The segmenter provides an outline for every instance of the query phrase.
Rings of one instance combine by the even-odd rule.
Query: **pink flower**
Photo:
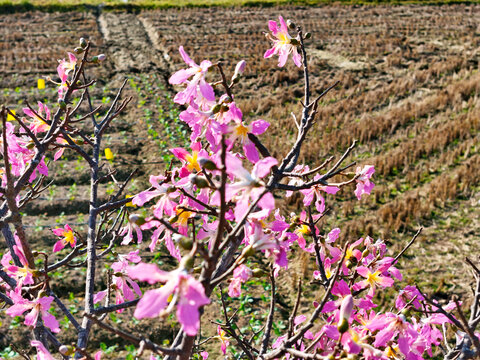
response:
[[[128,262],[139,263],[141,259],[138,254],[139,250],[134,251],[126,255],[119,255],[120,261],[112,263],[112,270],[115,272],[112,278],[113,287],[115,290],[116,299],[115,303],[120,304],[125,302],[134,300],[138,296],[142,296],[142,293],[137,283],[128,277],[127,272]],[[107,291],[105,290],[94,295],[94,303],[98,303],[107,295]],[[120,309],[116,311],[120,313],[124,311],[124,309]]]
[[[294,62],[297,67],[301,67],[302,63],[301,55],[297,52],[297,46],[292,42],[292,38],[288,32],[288,28],[282,16],[279,16],[280,27],[278,27],[276,22],[271,20],[268,25],[270,30],[273,34],[266,34],[267,38],[273,42],[273,47],[265,52],[264,58],[269,58],[274,55],[279,55],[279,59],[278,66],[283,67],[287,60],[289,54],[292,54]]]
[[[9,295],[14,303],[10,308],[6,310],[6,314],[13,317],[22,315],[24,312],[29,311],[25,318],[24,324],[28,326],[36,327],[38,316],[41,314],[44,324],[55,333],[60,332],[59,324],[55,317],[48,312],[53,298],[52,296],[44,297],[40,297],[32,301],[30,301],[24,298],[16,291],[10,291]]]
[[[130,277],[142,281],[146,281],[151,284],[159,282],[166,284],[162,288],[147,291],[139,302],[135,311],[134,315],[137,319],[148,318],[152,318],[158,316],[163,316],[171,312],[177,303],[177,319],[181,323],[186,334],[192,336],[196,335],[200,325],[199,314],[199,308],[210,303],[210,300],[205,295],[204,289],[201,283],[188,274],[183,269],[178,269],[171,272],[166,272],[159,270],[157,265],[141,263],[136,266],[127,267],[127,272]],[[168,300],[172,294],[172,300]]]
[[[369,295],[371,298],[374,294],[376,286],[391,287],[395,281],[389,277],[383,276],[381,271],[373,271],[365,266],[361,266],[356,268],[357,274],[359,274],[366,279],[354,285],[354,290],[363,289],[370,286]]]
[[[155,176],[151,175],[149,180],[152,185],[153,190],[144,191],[136,195],[132,200],[132,204],[139,206],[143,206],[145,203],[158,196],[161,196],[160,200],[156,204],[154,210],[154,215],[159,219],[163,218],[164,214],[171,216],[175,214],[176,203],[172,199],[179,196],[179,194],[174,188],[171,192],[169,186],[164,184],[163,181],[167,179],[163,175]],[[159,183],[160,180],[163,183]]]
[[[199,354],[201,355],[203,360],[207,360],[209,356],[209,353],[207,351],[203,351]]]
[[[45,120],[49,121],[51,116],[50,111],[47,106],[42,103],[43,102],[38,102],[38,110],[36,112],[39,116],[36,115],[33,111],[28,108],[23,108],[23,112],[32,119],[29,127],[31,131],[35,134],[42,132],[47,131],[50,127],[46,122],[39,117],[42,116]]]
[[[227,171],[241,180],[227,187],[227,197],[231,199],[235,194],[242,193],[242,195],[238,198],[237,205],[235,208],[235,218],[238,222],[244,215],[248,208],[250,199],[257,199],[261,193],[265,190],[265,184],[261,179],[269,174],[271,168],[279,163],[274,157],[269,157],[261,160],[255,164],[251,174],[246,170],[239,159],[232,156],[227,159]],[[261,208],[271,210],[275,207],[273,195],[269,192],[262,197],[258,203]]]
[[[229,126],[228,131],[230,134],[229,140],[231,143],[228,149],[231,149],[238,138],[243,145],[243,149],[248,160],[254,163],[258,162],[259,158],[258,152],[253,142],[249,139],[248,134],[249,133],[256,135],[259,135],[265,132],[270,125],[270,123],[260,119],[255,121],[251,123],[247,126],[245,126],[241,119],[237,119],[235,124]]]
[[[226,351],[228,344],[229,346],[229,341],[227,337],[226,339],[226,332],[220,327],[222,326],[218,326],[217,329],[217,335],[221,342],[221,350],[224,355],[226,355]]]
[[[178,71],[170,77],[169,82],[171,84],[178,84],[187,83],[187,88],[176,95],[174,99],[176,103],[182,104],[191,103],[189,102],[198,96],[197,86],[198,87],[202,96],[209,101],[215,100],[215,96],[212,86],[205,81],[205,74],[212,65],[210,61],[204,60],[199,66],[192,60],[184,50],[182,45],[180,46],[179,51],[186,64],[191,67],[187,69],[183,69]],[[192,77],[194,77],[190,80],[187,80]]]
[[[199,157],[208,158],[208,153],[202,149],[202,146],[200,142],[196,142],[191,144],[191,148],[192,152],[191,154],[183,148],[174,148],[169,150],[179,159],[180,159],[183,165],[179,173],[179,177],[183,178],[189,175],[194,172],[201,172],[201,167],[198,161]]]
[[[303,200],[305,206],[309,206],[315,198],[315,207],[319,213],[323,213],[325,210],[325,200],[322,195],[320,191],[323,191],[329,194],[336,194],[340,189],[335,186],[326,186],[318,184],[313,186],[309,189],[301,190],[300,191],[304,196],[304,202]],[[322,175],[318,174],[314,177],[314,181],[320,179]]]
[[[363,166],[363,169],[357,166],[356,173],[359,177],[356,179],[357,185],[355,190],[355,194],[360,201],[363,194],[370,194],[375,185],[370,179],[375,171],[374,166],[370,165]]]
[[[37,350],[37,360],[55,360],[55,359],[40,341],[34,340],[32,340],[30,344],[36,348]]]
[[[246,282],[250,277],[252,275],[252,271],[246,266],[242,264],[235,269],[233,274],[233,278],[230,283],[229,287],[228,294],[231,297],[239,297],[241,294],[241,284]]]
[[[73,229],[67,224],[66,224],[63,229],[61,228],[52,229],[52,232],[57,236],[61,237],[63,238],[56,242],[53,248],[53,252],[57,252],[61,250],[68,244],[73,248],[75,247],[77,239],[74,235]]]
[[[68,52],[68,56],[69,60],[68,61],[64,59],[63,60],[59,60],[59,64],[57,68],[57,71],[63,85],[64,82],[65,83],[68,78],[69,73],[74,70],[77,62],[77,59],[74,54]]]

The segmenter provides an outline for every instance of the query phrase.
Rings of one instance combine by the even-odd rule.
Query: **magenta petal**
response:
[[[152,318],[158,316],[162,310],[166,307],[168,298],[173,290],[174,289],[165,289],[168,285],[168,284],[160,289],[148,290],[140,300],[138,304],[134,313],[134,317],[138,319],[147,318]]]
[[[182,148],[174,148],[169,150],[174,154],[175,158],[176,157],[181,160],[182,160],[186,161],[186,157],[190,155],[189,152]]]
[[[24,108],[22,109],[25,114],[26,115],[30,117],[35,118],[36,116],[33,112],[33,111],[28,108]]]
[[[359,266],[361,267],[357,267],[356,271],[358,271],[356,272],[362,276],[362,277],[367,278],[369,273],[370,273],[369,269],[368,268],[364,266]]]
[[[282,16],[279,16],[280,28],[281,32],[285,34],[288,34],[288,28]]]
[[[278,66],[281,67],[283,67],[285,64],[288,58],[288,51],[286,49],[282,49],[279,54]]]
[[[302,65],[302,59],[300,54],[299,54],[295,51],[292,57],[292,58],[294,62],[297,67],[301,67]]]
[[[187,65],[192,66],[190,67],[196,66],[196,64],[188,55],[184,50],[183,46],[180,46],[179,49],[180,55],[181,53],[182,58]]]
[[[322,188],[322,190],[329,194],[336,194],[340,189],[338,187],[334,186],[326,186]]]
[[[181,69],[172,75],[168,80],[170,84],[181,84],[188,80],[192,75],[192,72],[185,69]]]
[[[73,53],[68,52],[69,61],[72,63],[76,63],[77,59]]]
[[[247,158],[250,162],[254,163],[258,162],[259,158],[259,154],[253,142],[247,140],[245,143],[245,145],[243,147],[245,154]]]
[[[95,294],[94,295],[93,300],[94,304],[95,304],[103,300],[107,294],[107,291],[105,290],[103,291],[101,291]]]
[[[61,228],[55,228],[57,229],[52,229],[52,231],[55,235],[60,236],[62,236],[64,234],[65,230]]]
[[[37,351],[37,360],[55,360],[51,355],[49,352],[41,342],[36,340],[32,340],[30,344],[35,347],[36,347]]]
[[[268,50],[264,53],[264,58],[268,58],[274,55],[275,53],[276,48],[274,47]]]
[[[186,334],[192,336],[196,335],[199,327],[199,315],[198,308],[202,306],[210,303],[210,300],[205,296],[203,287],[200,282],[197,281],[192,278],[188,278],[188,289],[182,294],[183,296],[178,305],[177,312],[178,321],[181,323]]]
[[[270,171],[272,167],[278,164],[278,162],[275,158],[271,157],[268,157],[263,159],[256,163],[253,170],[253,174],[258,177],[261,178],[265,177]]]
[[[264,120],[260,119],[251,123],[251,125],[250,125],[252,130],[251,133],[257,135],[259,135],[265,132],[270,125],[270,123]]]
[[[166,282],[171,278],[168,273],[158,269],[157,265],[153,264],[139,263],[138,265],[132,266],[127,266],[127,273],[130,278],[135,279],[141,281],[145,281],[149,283],[149,284],[153,284],[159,282]]]
[[[382,329],[376,334],[374,345],[376,347],[382,347],[386,345],[387,341],[388,341],[392,339],[394,335],[394,331],[393,331],[387,327],[388,328]]]
[[[65,247],[65,243],[63,239],[58,241],[54,244],[53,251],[54,253],[59,251],[63,249]]]
[[[209,101],[215,101],[215,94],[213,89],[212,86],[203,79],[201,79],[199,83],[199,85],[200,91],[203,97]]]
[[[60,332],[59,323],[55,317],[51,314],[45,311],[45,312],[42,313],[42,318],[45,326],[49,328],[54,333],[56,333]]]
[[[273,33],[274,37],[276,35],[278,31],[277,29],[277,25],[276,21],[270,20],[268,23],[269,30]]]
[[[261,199],[258,203],[258,204],[262,209],[273,210],[275,207],[275,201],[273,195],[270,193],[266,193]]]
[[[155,197],[160,195],[161,194],[157,191],[155,190],[153,191],[145,191],[138,194],[132,199],[132,204],[139,206],[141,206]]]
[[[34,307],[25,317],[24,325],[35,327],[36,325],[39,313],[38,308]]]
[[[17,303],[18,304],[15,304],[6,310],[6,314],[13,317],[22,315],[25,311],[31,309],[31,306]]]

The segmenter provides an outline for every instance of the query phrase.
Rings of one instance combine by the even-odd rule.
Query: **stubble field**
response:
[[[21,115],[25,97],[34,104],[37,100],[55,102],[55,87],[51,85],[44,90],[36,90],[36,80],[43,76],[55,76],[56,60],[65,57],[65,50],[74,48],[80,36],[90,38],[95,51],[107,54],[106,63],[92,73],[101,78],[93,91],[98,103],[109,104],[125,76],[130,79],[126,93],[134,98],[128,111],[112,126],[107,145],[115,155],[113,163],[122,177],[135,167],[139,169],[139,177],[130,190],[132,194],[145,188],[149,174],[158,172],[169,164],[168,147],[187,145],[189,133],[177,118],[178,109],[171,101],[173,90],[166,81],[171,73],[184,65],[178,52],[180,44],[198,62],[204,59],[222,60],[229,74],[240,59],[248,61],[245,76],[235,91],[236,100],[248,120],[265,119],[273,125],[262,139],[277,159],[285,154],[297,135],[291,112],[299,115],[303,93],[302,72],[292,64],[280,70],[273,59],[263,60],[263,54],[270,45],[263,35],[268,20],[283,15],[313,34],[307,44],[314,94],[319,94],[337,79],[341,82],[322,102],[315,127],[307,141],[301,160],[311,164],[318,163],[330,156],[339,156],[356,139],[358,143],[349,160],[376,165],[375,188],[372,196],[359,203],[350,192],[342,192],[323,223],[327,230],[334,224],[342,228],[341,242],[368,235],[389,240],[393,251],[399,251],[421,225],[426,228],[401,265],[411,279],[439,297],[446,291],[465,293],[469,286],[467,268],[462,261],[466,255],[476,258],[479,248],[480,157],[479,153],[480,105],[479,99],[480,5],[425,6],[411,5],[390,7],[325,6],[319,7],[170,9],[138,12],[17,13],[0,17],[0,100]],[[68,222],[82,228],[88,206],[88,177],[82,164],[73,154],[66,154],[63,160],[53,166],[54,184],[37,203],[25,208],[32,240],[50,247],[55,242],[49,228]],[[102,195],[106,198],[113,185],[105,182]],[[294,208],[302,206],[301,198],[287,201]],[[73,290],[81,297],[83,283],[78,282]],[[286,278],[285,290],[291,286]]]

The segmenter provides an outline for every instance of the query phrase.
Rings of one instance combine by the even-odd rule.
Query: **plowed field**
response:
[[[25,98],[34,103],[39,100],[52,103],[56,100],[54,85],[42,90],[36,89],[36,80],[43,76],[55,76],[56,61],[76,46],[79,36],[89,38],[97,53],[105,53],[108,59],[92,73],[100,79],[93,90],[97,103],[109,104],[125,76],[130,79],[126,94],[135,97],[129,109],[112,127],[106,145],[112,149],[120,179],[137,166],[140,175],[130,190],[133,194],[146,186],[147,174],[159,172],[170,158],[164,153],[169,147],[186,145],[189,134],[177,118],[178,109],[171,101],[173,90],[166,81],[171,73],[184,65],[178,52],[180,44],[198,62],[204,59],[222,60],[229,74],[240,59],[248,63],[244,80],[236,90],[236,99],[247,119],[263,118],[273,124],[262,140],[279,159],[295,139],[295,126],[290,113],[299,114],[303,73],[292,64],[280,70],[273,59],[263,60],[263,54],[269,45],[262,32],[267,31],[267,20],[277,18],[280,13],[313,34],[307,43],[314,93],[318,94],[337,79],[342,83],[323,100],[316,125],[301,156],[309,164],[317,163],[332,155],[339,156],[356,138],[359,144],[349,159],[362,164],[372,163],[376,167],[374,195],[359,203],[350,193],[340,193],[340,200],[330,210],[325,226],[335,223],[341,226],[344,241],[368,235],[388,239],[398,251],[421,225],[426,228],[402,264],[420,285],[433,281],[440,296],[445,289],[464,291],[468,286],[468,275],[462,262],[465,255],[475,257],[479,250],[480,154],[479,132],[480,128],[480,5],[424,6],[412,5],[390,7],[248,8],[217,8],[145,11],[138,13],[89,12],[81,13],[25,13],[0,16],[0,101],[20,113]],[[37,203],[25,209],[31,238],[49,247],[55,242],[48,228],[67,222],[82,228],[88,207],[88,177],[83,164],[72,154],[66,154],[63,160],[52,166],[54,184]],[[287,203],[292,207],[302,206],[299,198]],[[105,183],[103,189],[105,198],[113,184]],[[78,284],[78,293],[83,291],[82,284]]]

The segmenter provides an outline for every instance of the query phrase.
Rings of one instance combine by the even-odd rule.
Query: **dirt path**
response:
[[[115,71],[125,73],[144,73],[154,71],[164,71],[169,68],[163,54],[157,47],[158,42],[151,38],[156,35],[152,28],[145,26],[145,21],[142,21],[137,15],[126,13],[109,13],[102,13],[98,18],[99,29],[104,38],[106,48],[115,66]]]

